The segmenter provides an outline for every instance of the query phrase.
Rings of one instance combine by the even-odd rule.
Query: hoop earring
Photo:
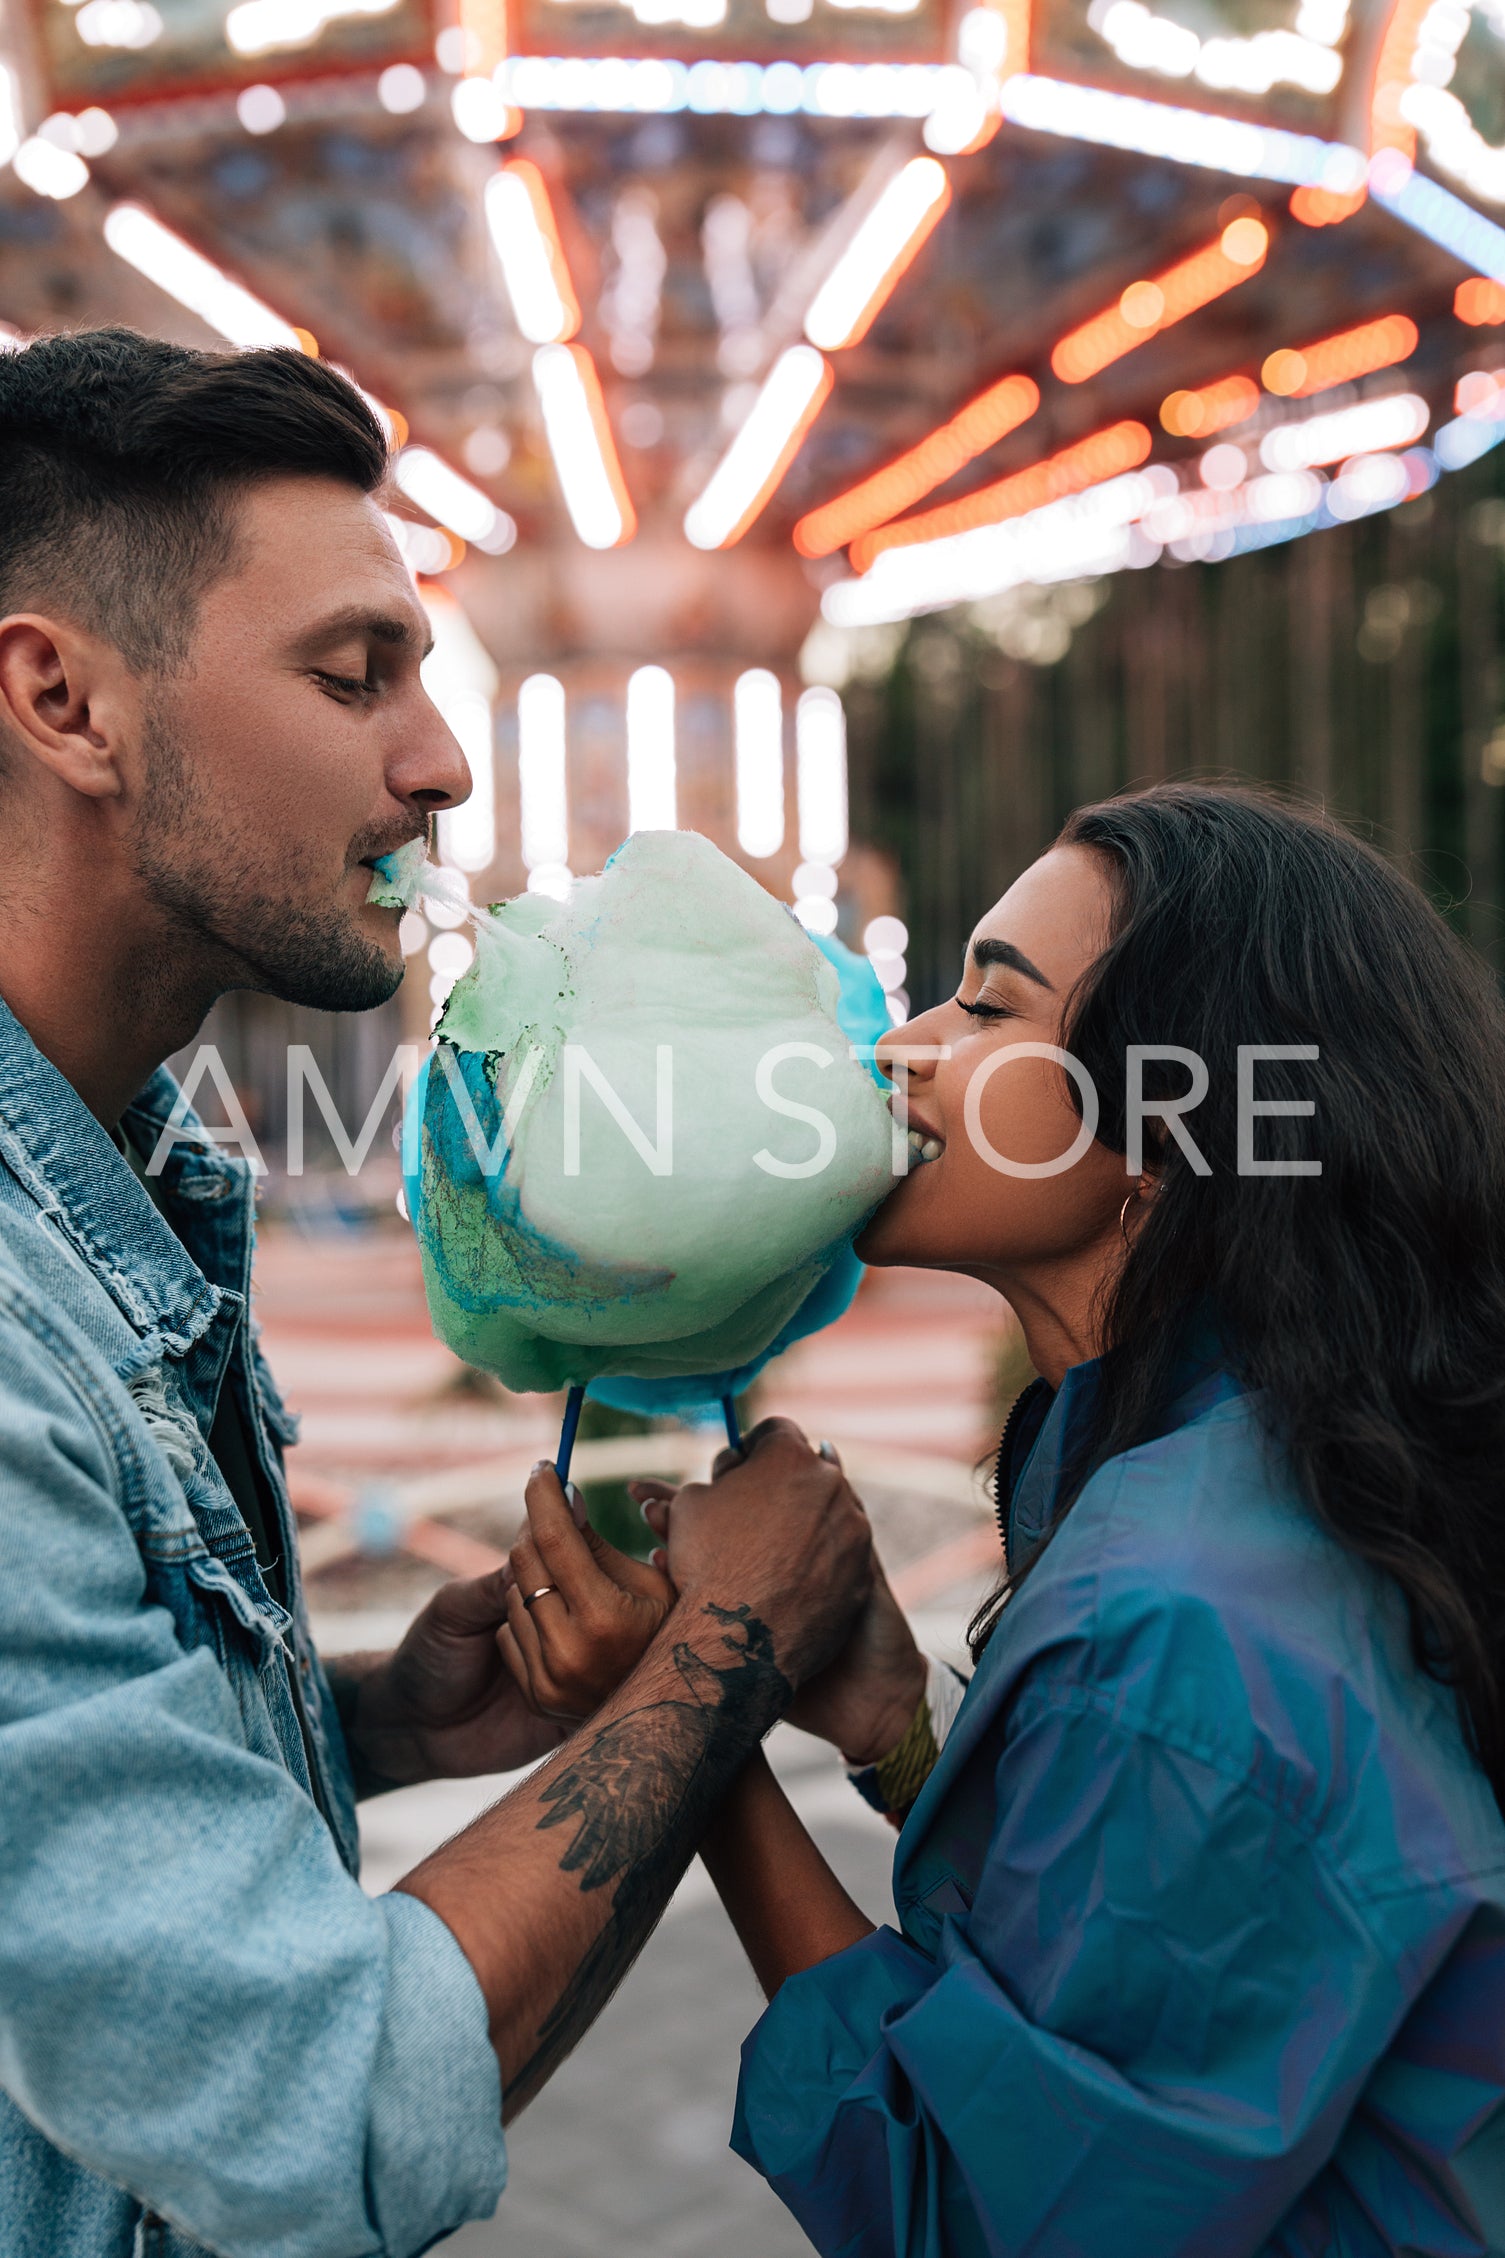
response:
[[[1125,1247],[1129,1248],[1131,1243],[1127,1227],[1127,1218],[1129,1210],[1137,1195],[1135,1190],[1131,1190],[1126,1196],[1120,1214],[1120,1231]]]

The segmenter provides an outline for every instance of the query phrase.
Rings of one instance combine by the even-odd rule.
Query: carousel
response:
[[[945,707],[945,644],[925,623],[968,621],[1007,681],[1054,663],[1128,575],[1141,642],[1186,599],[1187,573],[1296,543],[1316,554],[1368,520],[1411,511],[1505,437],[1505,10],[1476,0],[1008,0],[956,10],[941,0],[462,0],[181,0],[10,0],[0,31],[0,313],[11,335],[118,320],[192,343],[289,344],[346,368],[385,417],[395,449],[392,523],[436,624],[432,687],[473,761],[474,798],[441,826],[440,852],[477,898],[561,890],[637,828],[700,830],[822,931],[866,947],[899,1015],[907,987],[904,839],[939,793],[966,809],[912,726],[902,790],[883,801],[884,724],[871,691],[908,649]],[[463,933],[413,914],[409,1018],[436,1015],[471,948]],[[1020,724],[994,729],[1003,801],[1029,799]],[[1483,848],[1499,806],[1477,746],[1463,788]],[[1330,731],[1294,763],[1321,790],[1334,762]],[[1309,613],[1326,568],[1311,564],[1294,609]]]

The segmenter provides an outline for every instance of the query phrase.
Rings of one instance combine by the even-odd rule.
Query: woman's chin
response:
[[[915,1176],[902,1177],[869,1219],[854,1241],[854,1250],[861,1261],[870,1267],[920,1265],[923,1261],[918,1235],[909,1228],[909,1220],[914,1204]]]

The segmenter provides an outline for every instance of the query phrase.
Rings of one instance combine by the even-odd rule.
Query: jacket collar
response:
[[[1017,1572],[1045,1538],[1057,1517],[1065,1490],[1090,1443],[1101,1395],[1105,1358],[1096,1358],[1069,1368],[1053,1395],[1044,1381],[1033,1381],[1011,1417],[999,1458],[998,1508],[1009,1566]],[[1199,1308],[1186,1317],[1166,1405],[1154,1432],[1167,1434],[1196,1416],[1217,1393],[1230,1389],[1224,1350],[1213,1317]],[[1016,1417],[1018,1425],[1016,1448],[1008,1448]]]
[[[1056,1392],[1043,1380],[1033,1381],[1014,1410],[999,1459],[998,1498],[1000,1521],[1004,1531],[1006,1561],[1016,1572],[1044,1539],[1054,1519],[1066,1469],[1087,1438],[1100,1391],[1101,1359],[1069,1368]]]
[[[177,1102],[177,1137],[162,1172],[165,1202],[183,1235],[169,1227],[110,1136],[4,1003],[0,1000],[0,1157],[111,1295],[132,1327],[155,1352],[181,1357],[201,1338],[227,1300],[239,1302],[249,1253],[252,1183],[245,1164],[220,1151],[191,1110],[182,1109],[176,1083],[166,1068],[157,1070],[127,1111],[122,1126],[139,1151],[150,1155]],[[209,1236],[195,1227],[211,1202],[216,1210],[217,1254],[209,1276],[188,1250],[209,1252]],[[240,1228],[224,1229],[238,1206]]]

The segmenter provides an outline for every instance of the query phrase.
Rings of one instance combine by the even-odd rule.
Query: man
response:
[[[400,982],[395,913],[366,905],[373,863],[467,793],[465,762],[419,685],[426,619],[374,499],[387,468],[381,430],[349,384],[293,352],[200,355],[116,331],[42,340],[0,362],[0,1719],[0,2252],[36,2258],[169,2258],[204,2247],[238,2258],[404,2258],[495,2203],[506,2177],[501,2120],[535,2092],[608,1997],[661,1912],[722,1790],[797,1686],[832,1654],[868,1580],[866,1523],[837,1472],[786,1431],[763,1435],[736,1477],[677,1511],[670,1557],[680,1597],[628,1682],[579,1736],[386,1898],[367,1899],[355,1879],[354,1794],[432,1776],[513,1768],[554,1748],[560,1734],[525,1710],[499,1657],[503,1577],[448,1587],[398,1648],[327,1682],[309,1643],[279,1448],[290,1430],[248,1330],[250,1177],[196,1126],[147,1174],[177,1093],[158,1062],[191,1037],[218,993],[243,987],[330,1009],[372,1008]],[[573,1554],[541,1608],[631,1604],[604,1574],[586,1590]],[[529,1485],[544,1558],[568,1508],[547,1468]],[[770,1465],[795,1466],[797,1498],[770,1515],[746,1510]]]

